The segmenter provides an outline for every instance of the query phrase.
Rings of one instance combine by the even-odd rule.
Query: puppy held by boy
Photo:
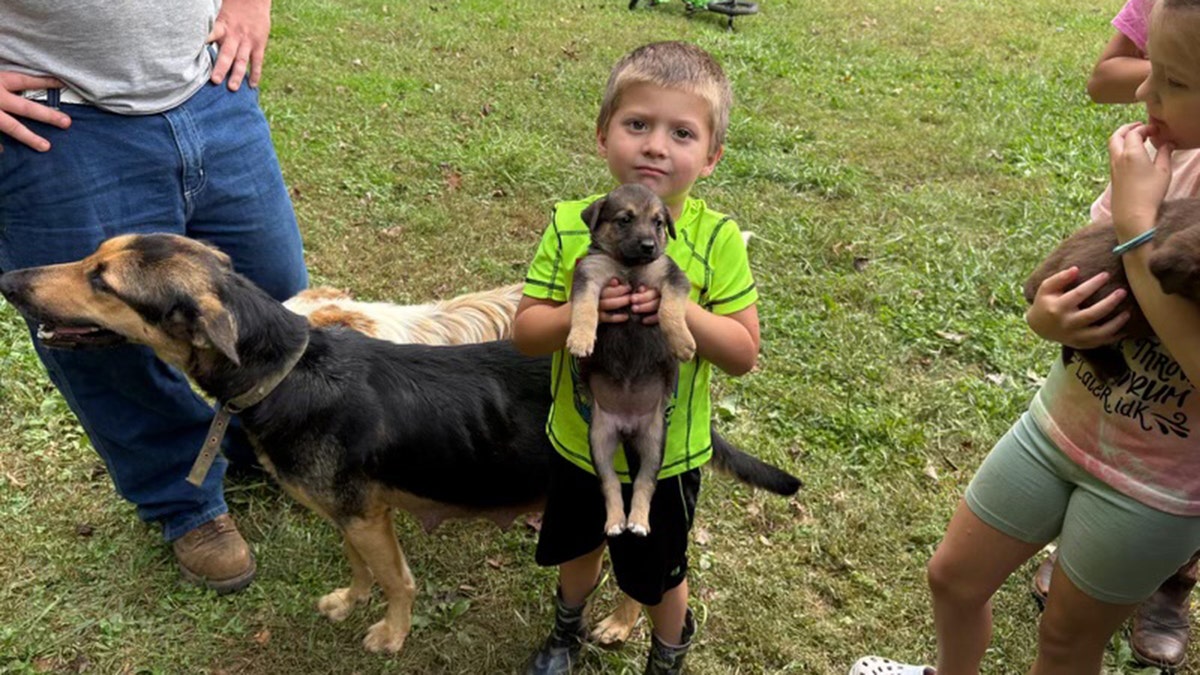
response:
[[[1127,311],[1129,315],[1120,335],[1129,338],[1149,337],[1155,333],[1132,295],[1121,256],[1116,234],[1110,222],[1091,224],[1077,231],[1065,240],[1042,262],[1025,283],[1023,291],[1027,302],[1032,303],[1042,283],[1051,276],[1072,267],[1078,267],[1077,279],[1085,281],[1103,273],[1109,275],[1103,285],[1080,304],[1089,307],[1121,288],[1128,293],[1108,316]],[[1200,304],[1200,227],[1200,197],[1162,202],[1152,236],[1144,244],[1152,247],[1149,266],[1165,293],[1179,295]],[[1103,378],[1116,380],[1129,370],[1120,352],[1111,345],[1080,350],[1064,345],[1062,351],[1064,364],[1069,363],[1077,350]]]
[[[638,184],[624,184],[591,204],[581,213],[592,237],[588,253],[576,266],[571,293],[571,327],[565,346],[579,360],[580,380],[593,405],[589,431],[592,460],[601,483],[606,509],[605,533],[615,537],[627,530],[642,537],[649,533],[649,509],[662,463],[666,408],[674,393],[679,361],[691,361],[697,347],[684,319],[690,286],[687,275],[664,253],[667,236],[675,237],[674,225],[668,208],[650,189]],[[636,315],[621,323],[599,323],[599,303],[601,290],[613,277],[634,288],[641,286],[661,292],[657,324],[643,323]],[[638,460],[629,514],[626,518],[619,479],[612,463],[619,441]]]

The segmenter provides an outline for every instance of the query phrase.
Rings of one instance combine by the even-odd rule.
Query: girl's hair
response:
[[[729,121],[729,113],[733,100],[730,82],[717,62],[704,50],[694,45],[680,42],[659,42],[642,46],[620,59],[610,73],[597,121],[597,128],[602,131],[606,130],[613,114],[617,110],[623,93],[634,84],[650,84],[661,87],[685,91],[699,96],[708,102],[713,139],[710,150],[714,151],[724,143]]]
[[[1162,46],[1169,46],[1172,51],[1185,55],[1189,62],[1195,65],[1196,72],[1200,73],[1200,21],[1200,0],[1155,0],[1149,24],[1149,41]],[[1180,20],[1194,22],[1181,28],[1179,24]],[[1186,16],[1180,16],[1178,12],[1187,12]],[[1167,29],[1168,25],[1175,30]]]

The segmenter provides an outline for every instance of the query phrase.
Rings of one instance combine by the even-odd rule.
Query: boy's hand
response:
[[[600,292],[599,315],[600,322],[609,323],[619,323],[628,321],[630,316],[629,309],[631,302],[631,287],[622,283],[614,276]]]
[[[1070,290],[1065,290],[1078,278],[1078,267],[1071,267],[1045,279],[1039,287],[1033,302],[1027,311],[1026,319],[1032,330],[1042,338],[1076,349],[1088,349],[1110,344],[1121,338],[1120,331],[1129,318],[1129,312],[1125,311],[1105,320],[1125,298],[1128,291],[1119,288],[1089,307],[1081,308],[1081,304],[1103,286],[1109,276],[1106,272],[1095,275]]]
[[[642,324],[653,325],[659,323],[658,312],[661,295],[657,289],[649,289],[644,286],[639,286],[636,293],[631,295],[631,309],[634,314],[639,316]]]

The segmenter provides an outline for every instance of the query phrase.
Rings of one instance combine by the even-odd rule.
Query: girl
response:
[[[1040,623],[1037,658],[1029,672],[1035,675],[1099,673],[1105,644],[1138,603],[1147,597],[1200,547],[1200,452],[1192,435],[1200,410],[1200,396],[1190,383],[1200,381],[1200,307],[1163,292],[1146,266],[1145,233],[1152,229],[1158,206],[1164,199],[1197,195],[1200,162],[1170,163],[1173,150],[1200,147],[1200,0],[1161,0],[1152,12],[1148,44],[1151,72],[1136,93],[1147,109],[1148,122],[1123,125],[1109,139],[1112,184],[1092,215],[1111,218],[1119,239],[1131,289],[1160,338],[1119,342],[1131,372],[1119,381],[1103,382],[1079,359],[1066,366],[1058,359],[1028,411],[996,445],[969,485],[928,568],[938,642],[937,670],[867,656],[852,666],[850,675],[956,675],[977,672],[991,635],[990,598],[1010,574],[1056,536],[1059,549],[1046,610]],[[1069,268],[1045,281],[1026,317],[1037,334],[1071,346],[1088,347],[1118,338],[1124,317],[1107,318],[1121,297],[1117,293],[1085,310],[1079,307],[1104,281],[1093,278],[1068,291],[1078,271]],[[1155,154],[1145,147],[1147,138],[1158,148]]]

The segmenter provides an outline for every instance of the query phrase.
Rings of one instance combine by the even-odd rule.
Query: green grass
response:
[[[1055,351],[1025,328],[1019,285],[1048,246],[1085,221],[1087,205],[1106,183],[1105,137],[1140,110],[1090,105],[1083,91],[1086,74],[1110,33],[1111,7],[1083,1],[770,0],[729,34],[715,14],[686,17],[679,1],[628,13],[624,2],[277,0],[262,99],[300,219],[314,281],[352,289],[364,299],[423,300],[520,280],[555,200],[603,191],[610,180],[594,149],[593,123],[607,69],[623,52],[652,39],[693,40],[716,55],[734,80],[736,101],[725,159],[697,193],[755,233],[750,258],[762,294],[763,354],[756,374],[716,384],[722,427],[739,443],[805,477],[806,489],[793,501],[751,492],[722,478],[706,479],[697,522],[708,543],[693,545],[693,602],[704,624],[689,663],[695,673],[839,673],[864,652],[928,660],[934,649],[923,568],[975,466],[1026,405]],[[181,585],[167,546],[114,493],[102,466],[33,356],[23,326],[6,305],[0,315],[0,666],[18,672],[333,672],[512,673],[543,636],[550,620],[553,573],[532,564],[535,535],[522,525],[503,533],[483,523],[456,523],[427,536],[406,516],[396,522],[418,584],[417,629],[395,659],[365,654],[359,640],[381,611],[380,599],[337,626],[316,614],[314,600],[348,577],[334,530],[261,480],[231,482],[228,501],[260,561],[258,580],[246,592],[224,599]],[[1037,614],[1024,589],[1032,565],[1015,576],[996,597],[996,632],[986,671],[1021,673],[1032,659]],[[640,672],[647,642],[644,627],[631,645],[614,652],[588,651],[584,672]],[[1111,672],[1132,672],[1116,642],[1106,664]]]

